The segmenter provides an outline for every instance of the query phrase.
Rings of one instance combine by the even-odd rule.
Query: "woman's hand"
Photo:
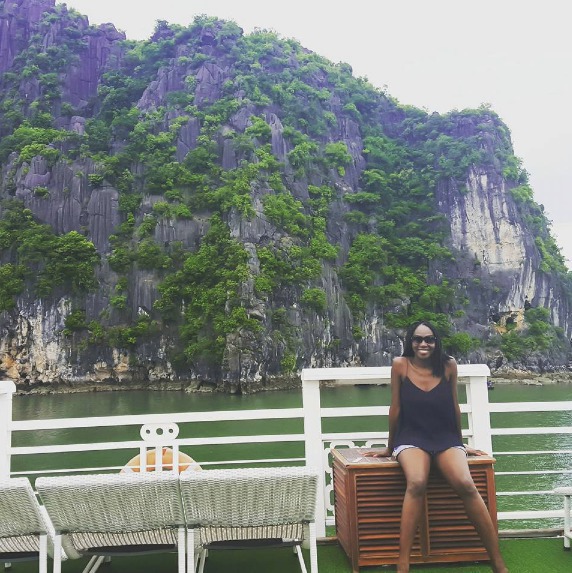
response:
[[[468,447],[466,447],[466,452],[468,456],[478,456],[489,455],[489,454],[481,450],[476,449]]]
[[[382,448],[384,449],[373,451],[369,451],[361,452],[363,457],[391,457],[392,453],[392,449],[390,448]]]

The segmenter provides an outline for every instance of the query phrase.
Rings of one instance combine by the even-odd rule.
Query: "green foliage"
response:
[[[103,175],[93,173],[95,174],[88,174],[88,180],[90,184],[93,188],[98,188],[102,186],[104,179]]]
[[[34,283],[39,296],[46,296],[58,287],[64,287],[73,293],[84,293],[97,288],[94,269],[99,262],[99,256],[93,243],[75,231],[59,236],[54,234],[50,226],[38,224],[29,210],[24,208],[21,202],[15,200],[4,203],[2,217],[0,221],[0,251],[9,253],[13,259],[12,263],[19,269],[17,276],[27,279]]]
[[[286,373],[290,373],[296,371],[297,360],[296,355],[292,352],[288,351],[284,353],[283,357],[280,362],[281,370]]]
[[[77,309],[70,312],[65,318],[64,323],[65,327],[62,333],[66,336],[70,336],[74,332],[83,330],[88,328],[87,327],[85,310]]]
[[[548,274],[555,272],[564,275],[567,273],[567,269],[564,257],[561,253],[559,248],[555,241],[552,237],[547,237],[544,239],[538,235],[535,239],[535,244],[541,254],[542,260],[540,266],[540,270]]]
[[[472,350],[479,347],[480,341],[477,339],[464,332],[460,332],[458,333],[454,333],[443,339],[443,345],[446,352],[454,357],[465,356]]]
[[[327,165],[336,169],[342,177],[345,173],[345,167],[352,162],[352,158],[348,151],[346,143],[340,142],[333,142],[327,144],[325,147],[324,153]]]
[[[258,292],[262,293],[269,292],[281,286],[290,285],[301,285],[308,281],[319,277],[322,269],[320,260],[313,256],[309,247],[303,247],[295,245],[282,245],[275,248],[265,247],[256,248],[261,268],[260,273],[255,282]]]
[[[119,198],[119,208],[120,212],[125,213],[130,213],[132,214],[136,212],[140,205],[142,200],[142,196],[138,194],[121,194]]]
[[[90,321],[88,325],[89,338],[89,342],[93,344],[102,344],[105,340],[105,330],[102,324],[97,321]]]
[[[265,216],[272,222],[294,236],[303,237],[308,237],[310,223],[309,218],[303,214],[303,208],[302,203],[294,199],[292,195],[287,193],[276,195],[267,195],[263,198],[264,212]]]
[[[515,330],[512,330],[502,335],[501,342],[501,349],[506,358],[510,361],[518,360],[523,358],[528,354],[533,351],[532,342],[529,338],[526,338]]]
[[[338,255],[339,249],[328,241],[326,234],[320,230],[315,230],[313,236],[310,240],[309,251],[312,257],[316,259],[320,259],[332,261],[335,261]]]
[[[344,196],[344,201],[350,204],[355,205],[365,206],[374,205],[378,204],[380,200],[379,195],[373,193],[363,192],[356,192],[358,193],[348,194]]]
[[[503,172],[503,176],[505,179],[514,181],[518,184],[522,185],[527,186],[528,180],[528,174],[523,170],[522,165],[522,161],[518,158],[511,154],[505,158]]]
[[[288,153],[288,160],[293,167],[304,172],[309,170],[313,162],[318,151],[318,145],[309,141],[303,141],[295,146],[293,150]]]
[[[46,157],[51,165],[57,159],[59,152],[54,147],[50,147],[51,144],[62,141],[70,135],[67,132],[54,129],[50,127],[34,127],[27,122],[14,130],[12,134],[0,140],[0,161],[5,161],[10,153],[14,151],[19,153],[19,162],[29,162],[34,156],[38,155]]]
[[[45,158],[50,166],[54,165],[59,156],[59,151],[50,146],[39,143],[32,143],[34,144],[25,145],[20,152],[19,161],[20,164],[25,162],[29,163],[35,156],[40,156]]]
[[[365,310],[366,300],[375,296],[375,290],[381,276],[382,270],[388,260],[389,243],[386,239],[373,235],[360,234],[355,239],[348,254],[348,259],[339,272],[346,288],[351,294],[349,301],[351,310],[358,311]]]
[[[261,143],[269,143],[271,136],[271,129],[267,122],[261,117],[252,116],[250,119],[252,123],[251,126],[247,127],[245,131],[245,134],[250,137],[255,138]]]
[[[327,301],[326,294],[323,289],[317,288],[309,288],[304,291],[301,296],[300,300],[303,306],[314,311],[319,314],[324,314],[327,309]]]
[[[16,307],[16,297],[24,291],[25,285],[23,278],[25,275],[25,270],[19,266],[8,263],[9,264],[0,265],[0,312],[4,311],[8,311]]]
[[[111,254],[108,257],[108,261],[111,269],[118,273],[123,273],[128,271],[136,257],[136,254],[124,247],[119,246],[113,249]]]
[[[146,214],[143,218],[139,226],[136,231],[136,234],[138,238],[148,237],[152,236],[156,227],[157,223],[157,219],[154,215]]]
[[[110,145],[112,133],[111,132],[111,126],[102,120],[95,119],[86,120],[85,130],[86,146],[88,151],[94,154],[101,153],[108,153]]]
[[[127,307],[127,295],[119,294],[120,295],[115,295],[110,298],[110,302],[111,306],[117,309],[121,310],[125,310]]]
[[[52,250],[48,255],[44,267],[39,276],[37,289],[40,296],[48,294],[57,286],[65,286],[73,293],[80,293],[94,290],[98,285],[95,277],[94,270],[100,259],[93,243],[75,231],[58,237],[52,241]]]
[[[166,217],[170,216],[171,208],[169,203],[163,201],[159,201],[154,203],[152,209],[154,214],[161,217]]]
[[[169,268],[171,261],[169,256],[165,254],[160,246],[151,239],[145,239],[139,243],[135,255],[135,259],[139,268],[148,270]]]
[[[211,219],[210,228],[197,251],[187,256],[181,270],[169,275],[159,286],[161,297],[154,305],[165,318],[177,319],[182,313],[181,338],[185,347],[184,353],[190,364],[203,360],[214,363],[220,363],[225,345],[226,336],[241,329],[256,331],[260,328],[258,321],[249,317],[247,310],[241,306],[238,294],[239,287],[248,276],[247,261],[247,254],[243,247],[230,237],[228,227],[216,216]]]
[[[523,330],[512,329],[502,335],[500,347],[507,359],[511,361],[523,359],[535,352],[541,352],[545,355],[565,350],[569,345],[562,329],[554,326],[550,323],[550,312],[548,308],[538,307],[525,310],[525,326]]]
[[[99,338],[100,342],[104,341],[112,347],[117,348],[128,348],[134,346],[143,339],[148,338],[158,332],[158,324],[147,316],[139,316],[135,324],[128,326],[117,326],[106,329],[97,328],[98,325],[90,323],[90,327],[93,327],[92,338]]]
[[[510,189],[510,193],[516,202],[525,204],[529,204],[533,202],[533,192],[530,186],[526,184]]]
[[[34,195],[38,197],[45,197],[49,196],[49,189],[45,187],[41,186],[39,186],[34,188]]]

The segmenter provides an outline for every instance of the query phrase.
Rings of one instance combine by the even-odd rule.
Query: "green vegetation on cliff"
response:
[[[161,332],[167,336],[171,361],[181,370],[205,367],[221,372],[232,342],[243,354],[275,357],[278,372],[288,373],[307,363],[310,355],[337,354],[332,363],[342,363],[368,339],[367,324],[375,318],[384,337],[401,332],[412,320],[429,319],[442,329],[449,351],[462,356],[485,347],[484,337],[461,332],[477,323],[493,332],[490,309],[503,307],[505,283],[492,276],[477,253],[467,253],[453,246],[446,199],[454,192],[459,202],[475,191],[470,178],[486,174],[503,182],[515,214],[533,238],[529,246],[538,258],[537,272],[558,277],[567,306],[572,303],[572,280],[518,159],[514,157],[508,129],[488,106],[438,115],[403,105],[353,74],[348,64],[335,64],[265,29],[245,36],[237,25],[201,15],[188,28],[159,21],[151,40],[141,42],[114,40],[97,78],[97,90],[88,97],[74,95],[69,74],[99,30],[83,29],[77,13],[60,8],[45,14],[30,41],[0,78],[0,162],[3,176],[0,227],[0,310],[11,311],[27,288],[33,297],[68,296],[72,302],[63,333],[91,344],[133,348]],[[524,329],[510,330],[489,342],[511,360],[558,345],[564,354],[563,332],[551,325],[549,310],[534,307],[526,312]],[[83,222],[89,195],[113,189],[118,223],[109,236],[95,240]],[[71,194],[79,206],[77,220],[66,223],[73,231],[56,234],[51,210],[39,207],[62,196],[68,212]],[[143,275],[154,285],[143,310],[139,298]],[[304,331],[314,324],[330,332],[320,340]],[[98,289],[97,302],[90,312],[81,300]],[[57,26],[48,48],[42,38]]]

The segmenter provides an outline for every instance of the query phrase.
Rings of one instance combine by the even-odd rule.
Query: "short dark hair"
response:
[[[414,356],[412,342],[412,338],[415,331],[421,324],[429,328],[435,337],[435,349],[431,357],[432,374],[439,377],[443,376],[445,369],[445,365],[453,358],[444,352],[440,335],[434,326],[429,321],[417,321],[410,325],[406,332],[402,356],[406,357],[410,357]]]

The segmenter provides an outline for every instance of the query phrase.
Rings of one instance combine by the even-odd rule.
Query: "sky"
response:
[[[441,113],[489,104],[509,128],[515,153],[528,173],[536,202],[543,205],[554,236],[572,270],[572,38],[565,0],[364,0],[350,2],[346,0],[290,0],[283,2],[254,0],[66,0],[66,4],[88,17],[91,24],[111,22],[131,39],[142,40],[151,37],[157,19],[188,26],[196,15],[204,14],[236,22],[247,34],[258,28],[274,31],[284,38],[295,38],[305,47],[336,63],[343,62],[351,65],[355,76],[364,77],[403,104]]]

